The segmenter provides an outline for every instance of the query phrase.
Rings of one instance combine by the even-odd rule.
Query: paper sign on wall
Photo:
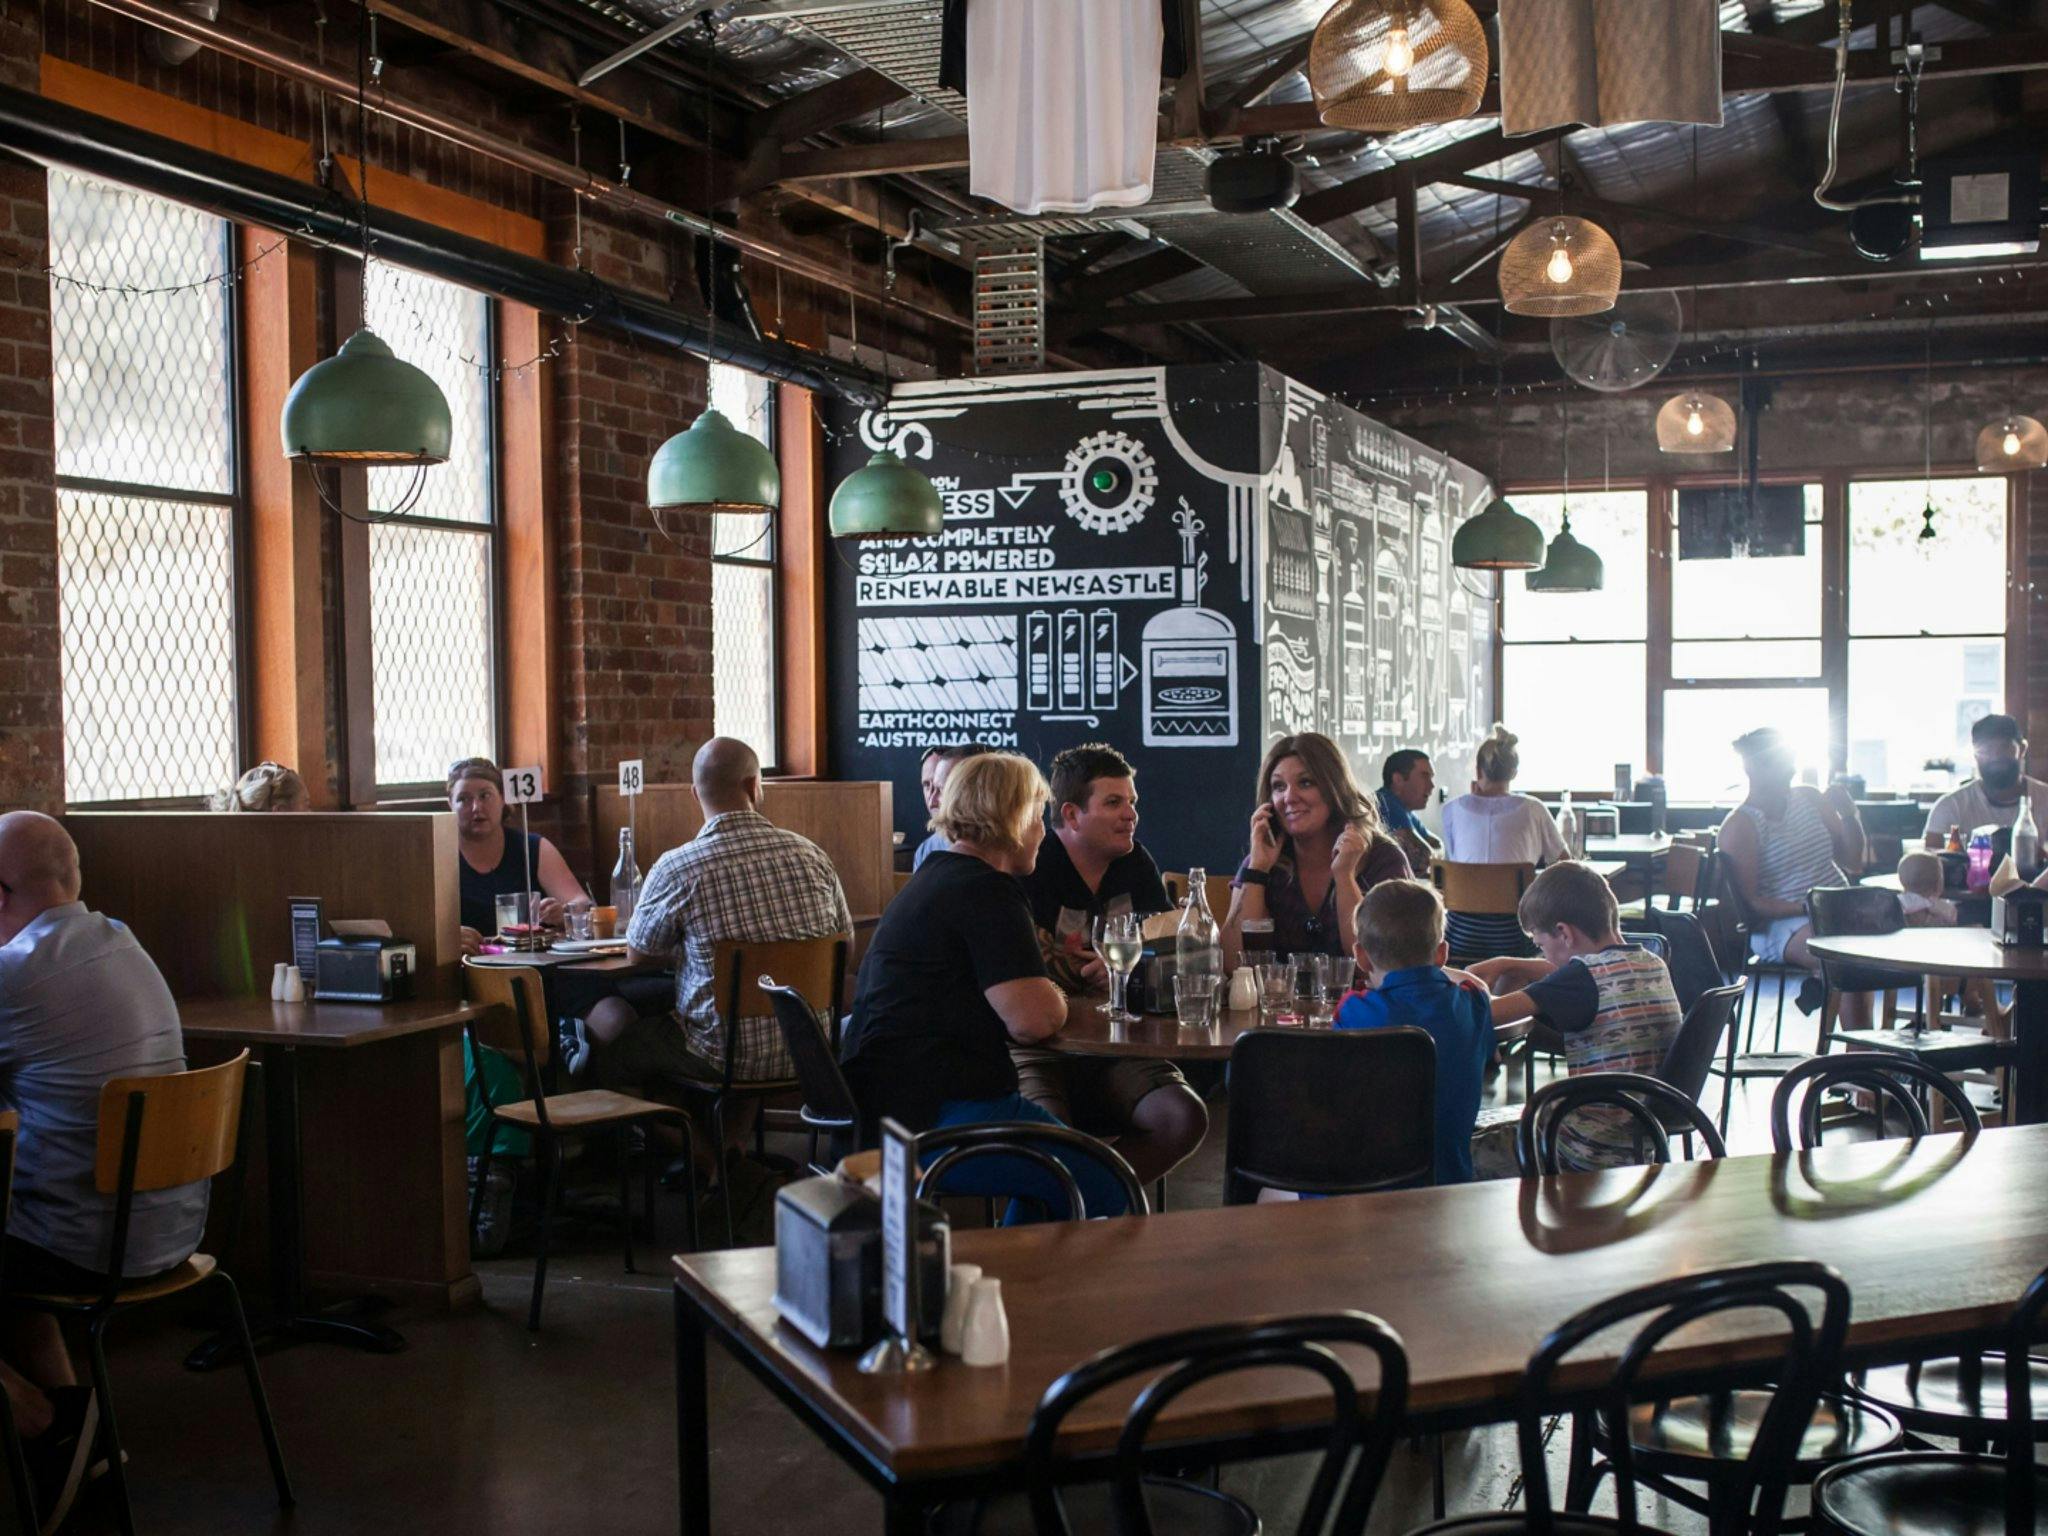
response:
[[[620,762],[618,770],[618,791],[621,796],[631,797],[641,795],[644,785],[643,759],[631,759]]]
[[[545,782],[542,765],[504,769],[504,799],[507,804],[515,805],[541,801],[545,796]]]

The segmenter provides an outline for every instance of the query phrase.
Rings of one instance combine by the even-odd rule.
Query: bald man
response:
[[[693,791],[705,821],[691,842],[660,855],[646,879],[626,935],[634,959],[676,964],[676,994],[673,1014],[628,1021],[608,1039],[592,1018],[595,1072],[604,1085],[658,1092],[663,1081],[714,1087],[722,1083],[727,1043],[714,992],[714,946],[721,940],[760,942],[851,936],[851,917],[837,874],[825,853],[808,839],[773,824],[761,813],[762,781],[759,759],[750,747],[735,738],[714,737],[699,750],[693,763]],[[788,1079],[795,1071],[772,1015],[738,1020],[733,1078],[741,1082]],[[728,1146],[738,1148],[751,1128],[756,1099],[742,1099],[729,1106],[725,1118]],[[706,1159],[714,1180],[722,1175],[724,1159]]]
[[[176,1006],[158,968],[124,925],[88,910],[81,900],[77,849],[59,822],[35,812],[0,814],[0,1102],[21,1116],[11,1204],[6,1225],[4,1275],[9,1290],[95,1293],[104,1288],[111,1257],[115,1200],[96,1192],[93,1179],[99,1091],[110,1078],[172,1074],[186,1066]],[[28,1381],[5,1380],[24,1431],[44,1430],[35,1479],[46,1530],[60,1517],[88,1457],[98,1408],[78,1387],[56,1323],[47,1314],[10,1311],[10,1357]],[[207,1210],[208,1186],[204,1183],[134,1196],[123,1270],[130,1279],[151,1276],[180,1266],[198,1245]]]

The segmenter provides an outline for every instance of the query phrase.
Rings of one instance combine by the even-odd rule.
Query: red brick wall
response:
[[[41,270],[47,259],[47,199],[42,169],[0,156],[0,807],[56,808],[62,797],[61,712],[56,590],[57,565],[48,283]],[[0,82],[33,88],[41,42],[40,12],[34,5],[0,6]]]

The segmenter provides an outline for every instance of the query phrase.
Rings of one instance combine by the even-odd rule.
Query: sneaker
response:
[[[1802,1014],[1810,1015],[1820,1008],[1826,997],[1826,987],[1819,977],[1809,976],[1803,979],[1794,1000],[1796,1006]]]
[[[52,1536],[68,1515],[94,1454],[99,1413],[95,1393],[87,1387],[62,1387],[50,1391],[55,1416],[50,1429],[24,1447],[34,1488],[39,1536]]]
[[[557,1021],[557,1029],[560,1065],[563,1076],[572,1082],[581,1080],[589,1068],[591,1049],[583,1019],[566,1015]]]

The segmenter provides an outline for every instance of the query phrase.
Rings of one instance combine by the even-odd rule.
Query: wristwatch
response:
[[[1247,866],[1238,876],[1240,884],[1267,887],[1270,883],[1272,872]]]

